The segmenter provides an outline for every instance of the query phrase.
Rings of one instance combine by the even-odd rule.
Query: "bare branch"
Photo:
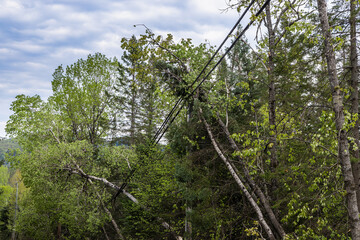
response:
[[[144,24],[138,24],[134,26],[142,26],[150,33],[151,33],[150,37],[152,41],[151,43],[155,44],[155,45],[164,50],[174,57],[182,66],[186,71],[188,70],[185,63],[178,57],[169,49],[164,47],[158,42],[153,38],[153,34],[154,35],[151,29],[150,29]]]
[[[108,181],[107,179],[94,176],[86,174],[86,173],[79,168],[77,169],[81,171],[77,171],[70,168],[64,168],[64,170],[68,170],[70,172],[74,174],[77,174],[91,181],[92,180],[94,180],[99,181],[103,183],[107,186],[117,190],[117,191],[121,189],[120,186],[118,186],[115,184]],[[182,237],[177,235],[177,234],[167,222],[163,221],[163,219],[159,217],[156,218],[161,222],[161,225],[166,229],[170,231],[176,240],[180,240],[184,239]],[[136,204],[140,205],[144,210],[148,210],[145,207],[141,206],[138,200],[131,194],[124,190],[121,192],[133,202]]]

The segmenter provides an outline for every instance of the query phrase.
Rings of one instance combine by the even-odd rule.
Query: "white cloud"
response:
[[[7,73],[0,77],[0,94],[2,98],[1,103],[1,110],[2,109],[4,102],[10,103],[12,101],[8,100],[19,94],[31,95],[39,94],[45,98],[51,94],[51,74],[49,74],[49,77],[44,79],[35,73],[31,71],[25,71],[18,73],[12,71],[8,71]],[[49,70],[43,68],[47,68],[44,64],[38,63],[33,63],[29,62],[28,64],[22,65],[20,67],[42,72]]]
[[[86,49],[82,48],[68,47],[65,47],[57,49],[49,55],[52,58],[62,59],[67,58],[67,59],[70,58],[70,59],[78,56],[81,57],[85,56],[91,53],[91,50]],[[61,64],[60,62],[59,65]]]
[[[9,61],[9,59],[15,57],[17,55],[18,51],[15,50],[10,48],[0,48],[0,60],[3,59]]]
[[[65,40],[70,37],[77,36],[82,36],[81,31],[73,31],[76,30],[70,27],[60,26],[49,26],[45,27],[36,29],[28,29],[20,31],[22,34],[29,35],[33,37],[37,37],[41,40],[38,41],[43,44],[48,43],[52,43],[58,41]]]
[[[36,8],[32,7],[31,7],[27,4],[22,3],[21,1],[15,0],[1,0],[0,3],[1,8],[0,9],[0,18],[2,18],[16,21],[21,22],[30,22],[39,19],[39,13]]]
[[[43,97],[41,98],[46,98],[51,95],[51,81],[41,81],[34,79],[28,78],[27,80],[27,84],[23,84],[19,86],[19,84],[4,84],[4,88],[0,90],[3,96],[4,95],[11,96],[7,98],[9,99],[14,97],[17,95],[23,94],[32,96],[33,95],[37,94],[41,96]],[[9,101],[8,104],[10,103]]]
[[[43,69],[48,67],[44,64],[37,62],[26,62],[25,64],[29,67],[35,69],[40,69],[38,70]]]
[[[1,106],[0,123],[7,120],[4,116],[10,114],[8,110],[10,104],[15,95],[22,93],[32,95],[38,93],[43,99],[51,94],[51,83],[53,70],[61,64],[65,66],[74,63],[80,58],[86,58],[89,53],[101,52],[110,57],[115,56],[119,58],[121,53],[120,42],[121,38],[144,33],[145,29],[141,27],[134,28],[133,24],[144,24],[158,34],[165,35],[172,32],[176,41],[182,38],[192,38],[194,43],[198,44],[208,39],[211,44],[219,44],[236,21],[239,14],[235,11],[223,13],[219,10],[227,7],[224,0],[182,0],[152,0],[105,0],[101,1],[91,0],[30,0],[0,0],[0,20],[5,23],[0,31],[2,38],[0,45],[0,97]],[[3,128],[0,124],[0,136]]]
[[[3,91],[11,86],[9,83],[0,83],[0,91]]]
[[[27,95],[33,95],[34,90],[38,90],[39,89],[23,88],[12,88],[8,90],[8,93],[14,95],[14,96],[22,94]]]
[[[38,53],[43,51],[47,48],[46,47],[29,40],[25,40],[23,41],[14,41],[8,44],[8,47],[12,50],[16,50],[24,52],[33,53]]]
[[[19,2],[21,1],[11,0],[3,0],[2,2],[1,0],[2,9],[5,9],[9,11],[9,10],[16,9],[22,9],[23,7],[21,3]]]
[[[190,7],[189,8],[198,10],[201,9],[201,11],[197,11],[201,14],[205,15],[218,14],[223,10],[227,8],[225,1],[213,0],[207,0],[205,5],[203,0],[190,0],[192,1],[188,1]],[[228,15],[229,16],[231,15],[231,11]]]

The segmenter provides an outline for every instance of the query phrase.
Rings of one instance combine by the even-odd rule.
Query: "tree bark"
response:
[[[352,116],[358,115],[359,111],[358,85],[358,71],[357,67],[358,59],[356,41],[357,41],[356,32],[356,12],[357,0],[350,0],[350,16],[349,20],[350,26],[350,53],[351,75],[350,79],[351,93],[351,112]],[[356,188],[357,200],[358,208],[360,208],[360,174],[359,149],[360,145],[359,140],[359,121],[358,118],[355,122],[354,127],[350,130],[351,134],[355,141],[357,148],[353,152],[353,157],[357,160],[352,163],[353,172],[354,176],[354,180]]]
[[[269,98],[268,102],[269,106],[269,118],[270,136],[269,140],[270,160],[270,167],[271,171],[274,171],[278,164],[277,154],[277,150],[276,131],[277,133],[276,124],[276,93],[274,76],[274,72],[275,64],[274,66],[275,42],[275,35],[272,24],[270,6],[270,2],[266,7],[266,26],[268,30],[269,43],[268,68],[268,86]]]
[[[87,179],[92,180],[100,181],[101,182],[107,186],[116,190],[118,190],[117,191],[121,189],[121,187],[114,184],[107,180],[107,179],[94,176],[86,174],[79,166],[76,166],[76,170],[69,168],[64,168],[64,170],[66,170],[74,174],[77,174]],[[183,238],[177,234],[169,224],[159,217],[156,219],[160,221],[162,226],[170,232],[176,240],[183,240]],[[144,210],[148,210],[142,206],[141,206],[139,202],[133,195],[129,193],[124,190],[121,192],[133,202],[136,204],[139,204]]]
[[[97,191],[95,188],[95,190],[96,194],[104,210],[110,219],[113,226],[114,227],[117,234],[120,240],[126,240],[126,238],[122,235],[119,227],[118,226],[111,213],[105,205],[102,200],[100,195]],[[92,185],[94,184],[90,178],[86,178],[88,182]],[[78,170],[79,169],[81,168],[77,166]],[[81,171],[83,172],[82,169]]]
[[[329,25],[327,11],[327,5],[325,0],[317,0],[319,16],[325,45],[325,55],[327,62],[328,78],[331,85],[333,109],[335,113],[335,123],[338,134],[338,155],[341,166],[344,179],[344,185],[346,192],[346,201],[352,237],[352,239],[360,239],[360,224],[356,193],[352,169],[349,152],[349,148],[346,129],[343,129],[344,123],[344,110],[342,93],[337,75],[336,62],[332,44],[332,38]]]
[[[110,240],[104,227],[102,227],[102,229],[106,238],[106,240]]]
[[[251,176],[249,171],[246,165],[241,157],[237,155],[237,160],[238,158],[239,163],[241,163],[245,177],[246,180],[250,186],[254,191],[256,195],[259,199],[265,210],[272,224],[281,238],[285,238],[286,234],[283,228],[277,219],[272,209],[268,199],[266,197],[259,186],[257,185]],[[222,128],[233,150],[239,152],[240,150],[235,142],[231,137],[231,135],[227,127],[220,118],[218,113],[218,120],[219,124]]]
[[[57,227],[57,239],[60,240],[62,239],[62,225],[59,221]]]
[[[122,235],[120,230],[110,211],[108,209],[103,202],[99,193],[96,190],[96,194],[99,199],[100,202],[103,208],[108,216],[111,220],[111,224],[112,223],[114,227],[116,232],[117,232],[118,236],[121,240],[125,240],[126,238]],[[92,182],[89,178],[88,180],[92,185]]]
[[[133,73],[132,79],[131,92],[131,104],[130,109],[131,107],[130,124],[130,143],[131,145],[135,144],[135,140],[136,122],[136,98],[137,96],[135,88],[136,84],[135,83],[135,74]],[[135,66],[134,67],[135,69]]]
[[[211,129],[209,125],[203,116],[201,108],[200,107],[199,112],[200,117],[204,124],[207,131],[212,144],[218,155],[222,160],[228,169],[230,173],[235,180],[238,185],[245,196],[250,203],[257,215],[259,221],[264,230],[267,234],[270,240],[275,240],[275,237],[271,229],[267,223],[261,210],[259,206],[252,196],[251,195],[238,175],[237,175],[235,170],[229,161],[222,152],[219,147],[212,133]]]
[[[186,204],[187,206],[185,210],[185,232],[184,236],[185,240],[192,240],[192,229],[191,212],[192,211],[191,206],[192,205],[190,201],[186,201]],[[193,102],[190,102],[188,105],[187,124],[189,124],[192,118],[193,112]],[[189,154],[191,152],[191,148],[189,149],[187,145],[186,150],[186,152]]]
[[[94,180],[99,181],[103,183],[107,186],[117,190],[118,191],[122,188],[104,178],[102,178],[86,174],[74,160],[73,163],[75,165],[75,169],[68,167],[63,168],[63,170],[66,170],[73,174],[77,174],[86,179],[91,185],[93,184],[92,180]],[[171,233],[176,240],[183,240],[183,238],[177,234],[169,224],[158,217],[157,219],[161,222],[161,225]],[[105,211],[108,215],[110,213],[110,217],[115,228],[120,238],[124,239],[124,238],[120,232],[119,228],[118,228],[116,223],[112,217],[110,212],[103,203],[102,202]],[[134,196],[127,192],[123,189],[122,192],[125,196],[129,198],[133,203],[139,204],[139,202]],[[60,141],[56,136],[51,129],[49,129],[55,140],[59,143],[60,143]],[[71,158],[72,154],[68,153]],[[97,192],[97,196],[100,197],[100,196]]]

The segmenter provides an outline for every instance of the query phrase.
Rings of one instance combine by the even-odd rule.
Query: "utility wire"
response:
[[[228,54],[238,41],[245,33],[255,20],[251,20],[243,30],[236,38],[229,48],[226,51],[214,66],[202,80],[189,95],[190,96],[192,96],[195,92],[202,84],[211,74],[217,67],[226,56]],[[156,140],[156,144],[159,142],[164,134],[170,126],[184,106],[185,105],[182,105],[176,114],[175,117],[172,118],[170,122],[165,129],[158,139]],[[265,7],[269,4],[270,0],[267,0],[256,14],[255,16],[257,17],[261,14]]]
[[[179,105],[180,105],[183,100],[181,96],[177,101],[174,106],[168,114],[163,122],[161,126],[157,131],[154,136],[152,140],[152,143],[157,143],[157,140],[156,140],[159,136],[165,127],[166,125],[169,121],[169,120],[172,116],[178,106]]]
[[[245,10],[241,16],[227,35],[226,37],[220,45],[207,63],[203,68],[201,72],[200,73],[192,83],[188,89],[192,88],[196,82],[200,79],[201,75],[205,72],[206,69],[210,64],[223,46],[227,40],[231,37],[233,32],[237,27],[240,23],[248,11],[255,2],[257,0],[252,0],[248,7]],[[164,135],[160,133],[165,127],[169,120],[172,116],[175,111],[176,108],[180,105],[184,98],[180,97],[177,101],[172,109],[169,113],[159,129],[157,131],[154,136],[153,141],[153,143],[157,144],[162,137]],[[160,134],[161,134],[160,139],[156,140]],[[187,94],[187,96],[191,96],[193,94]],[[166,131],[167,130],[163,131],[166,132]]]
[[[153,144],[157,144],[173,122],[185,105],[183,103],[176,113],[174,117],[172,117],[176,109],[180,104],[184,100],[180,97],[176,103],[155,135],[152,141]],[[236,38],[231,45],[225,52],[222,56],[209,72],[206,75],[199,84],[195,87],[191,93],[186,96],[192,96],[195,92],[202,84],[212,73],[226,56],[232,49],[238,41],[245,33],[254,22],[256,19],[252,19],[246,26]],[[216,51],[197,77],[191,85],[190,88],[195,84],[215,57],[215,56],[226,41],[231,35],[234,30],[240,22],[252,5],[256,0],[253,0],[236,23],[230,32],[220,46]],[[116,194],[112,199],[114,202],[117,197],[123,190],[127,186],[128,182],[134,174],[135,172],[142,165],[138,165],[138,167],[133,168],[128,176],[125,180]],[[270,2],[270,0],[266,0],[266,1],[258,11],[255,16],[258,17],[262,13],[265,8]],[[161,134],[160,133],[160,129],[164,129]]]

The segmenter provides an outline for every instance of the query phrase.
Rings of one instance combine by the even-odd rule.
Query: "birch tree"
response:
[[[332,39],[327,12],[327,5],[325,0],[318,0],[318,10],[324,41],[325,55],[327,62],[328,77],[331,88],[333,109],[335,115],[335,119],[338,141],[338,153],[339,161],[341,165],[344,179],[344,187],[346,191],[346,201],[351,229],[352,239],[360,239],[360,223],[355,184],[350,158],[349,146],[347,136],[347,132],[344,125],[345,123],[343,96],[342,90],[340,87],[337,74],[335,54],[333,48]]]

